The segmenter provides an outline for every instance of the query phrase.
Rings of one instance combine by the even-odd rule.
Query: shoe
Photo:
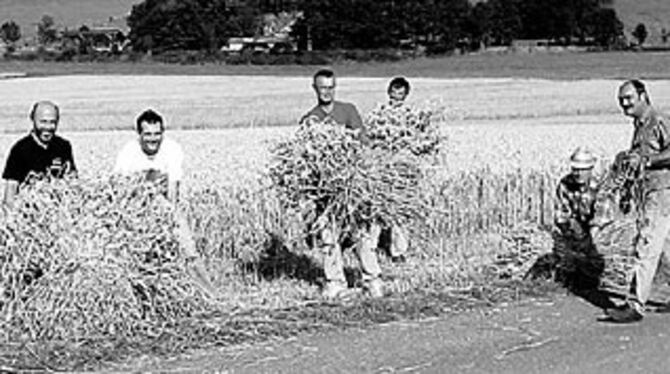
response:
[[[321,293],[322,297],[326,299],[331,300],[337,299],[343,297],[347,293],[348,289],[346,282],[338,281],[327,281],[323,288]]]
[[[384,292],[383,288],[384,288],[382,280],[378,278],[372,279],[364,282],[364,288],[367,294],[372,298],[380,298],[384,296]]]
[[[391,262],[397,264],[403,264],[407,262],[407,260],[405,256],[403,255],[397,255],[399,256],[395,256],[391,257]]]
[[[643,319],[643,315],[641,311],[635,306],[630,304],[626,304],[623,308],[610,308],[605,311],[609,318],[611,322],[620,323],[628,323],[637,322]]]
[[[658,305],[652,308],[651,311],[655,313],[659,313],[663,314],[670,313],[670,302],[666,302]]]

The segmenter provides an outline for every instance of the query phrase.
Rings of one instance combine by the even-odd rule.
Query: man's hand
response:
[[[592,226],[589,231],[590,231],[590,235],[593,242],[596,242],[601,231],[599,227],[597,226]]]
[[[635,177],[639,172],[647,166],[648,157],[638,152],[628,152],[625,156],[623,163],[623,171],[627,178],[631,178]]]

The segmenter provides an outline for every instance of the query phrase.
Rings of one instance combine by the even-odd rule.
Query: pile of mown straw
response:
[[[309,225],[324,216],[337,225],[341,234],[353,233],[363,223],[375,220],[383,224],[404,223],[427,216],[428,205],[425,196],[427,176],[424,159],[409,150],[373,146],[382,140],[369,141],[357,132],[333,123],[311,120],[300,126],[294,136],[277,144],[272,150],[272,159],[269,168],[269,176],[280,199],[287,206],[300,211]]]
[[[51,340],[75,341],[94,337],[109,336],[122,337],[152,334],[163,325],[207,308],[207,303],[186,273],[183,259],[174,235],[173,207],[159,193],[155,185],[143,183],[137,178],[122,179],[95,179],[37,180],[22,191],[14,209],[4,212],[0,226],[0,341]]]

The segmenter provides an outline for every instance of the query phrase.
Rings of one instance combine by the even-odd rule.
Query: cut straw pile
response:
[[[321,218],[326,218],[337,226],[338,232],[344,235],[353,233],[365,223],[376,221],[384,225],[407,224],[427,216],[429,206],[425,195],[428,169],[424,158],[417,151],[425,140],[413,122],[409,123],[402,119],[387,121],[387,125],[371,128],[369,139],[361,138],[358,132],[328,121],[310,119],[301,125],[293,137],[277,144],[272,150],[272,159],[269,169],[269,176],[280,199],[290,208],[301,213],[308,227]],[[386,132],[381,130],[388,127]]]
[[[440,142],[440,137],[437,129],[432,120],[434,116],[432,111],[424,109],[418,109],[404,105],[399,107],[379,107],[370,112],[366,120],[366,124],[373,148],[382,148],[393,152],[404,151],[409,151],[417,155],[433,155],[437,153]]]
[[[154,333],[160,326],[205,309],[207,304],[186,273],[183,259],[173,233],[174,221],[172,207],[159,193],[155,185],[143,183],[136,178],[110,180],[106,179],[88,180],[76,179],[36,181],[22,191],[14,209],[5,213],[0,226],[0,329],[4,341],[66,340],[72,341],[105,336],[123,337]]]

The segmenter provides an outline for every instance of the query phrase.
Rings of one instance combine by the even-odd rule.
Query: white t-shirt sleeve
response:
[[[118,154],[116,158],[116,161],[113,169],[113,173],[116,174],[126,175],[131,174],[132,158],[133,160],[132,153],[132,144],[127,142]]]

